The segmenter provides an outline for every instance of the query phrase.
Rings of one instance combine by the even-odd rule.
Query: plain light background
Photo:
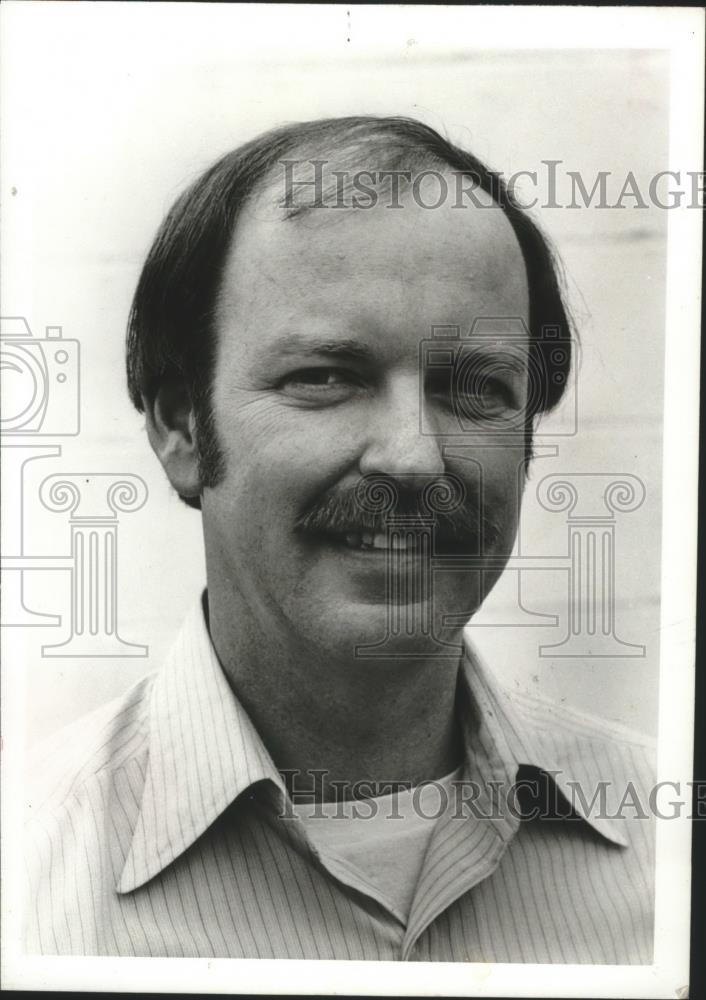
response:
[[[250,29],[245,8],[170,6],[167,18],[159,5],[88,5],[14,9],[14,45],[4,94],[7,155],[3,175],[5,223],[16,251],[4,272],[3,315],[25,315],[36,336],[53,324],[81,342],[82,433],[62,441],[63,456],[38,462],[27,479],[26,516],[35,555],[69,551],[69,520],[32,502],[39,480],[54,472],[130,472],[143,477],[150,495],[143,510],[120,517],[119,620],[122,638],[150,646],[147,659],[50,659],[41,657],[41,644],[63,640],[67,628],[24,630],[29,737],[31,742],[121,691],[159,665],[186,611],[205,582],[199,516],[172,495],[125,393],[123,348],[126,317],[142,261],[163,214],[183,187],[220,154],[272,125],[299,119],[353,113],[411,114],[446,132],[501,172],[543,170],[542,160],[563,160],[564,169],[581,171],[590,187],[599,169],[622,179],[631,169],[645,191],[650,176],[666,167],[669,101],[667,57],[657,50],[479,50],[466,26],[453,50],[400,31],[372,44],[357,9],[307,8],[291,37]],[[473,626],[474,640],[507,683],[546,694],[651,733],[656,726],[658,655],[666,212],[653,207],[646,210],[537,209],[535,215],[552,238],[564,262],[582,344],[578,383],[579,435],[562,439],[558,458],[539,459],[530,481],[522,526],[524,553],[566,555],[566,521],[534,503],[531,488],[547,473],[628,473],[642,478],[648,495],[640,510],[618,518],[617,625],[621,639],[647,646],[644,659],[539,659],[537,645],[561,639],[556,628],[488,627],[512,614],[512,578],[499,584]],[[69,617],[69,574],[34,574],[26,589],[30,608]],[[566,614],[562,573],[528,573],[522,599],[532,610]],[[327,21],[326,44],[309,39],[306,19],[317,16]],[[561,412],[542,429],[563,426]]]

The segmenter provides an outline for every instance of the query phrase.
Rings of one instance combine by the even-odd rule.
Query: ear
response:
[[[162,380],[153,397],[149,398],[143,395],[143,400],[148,437],[152,448],[159,459],[173,488],[182,497],[199,497],[201,490],[196,433],[196,423],[190,395],[184,383],[175,379]]]

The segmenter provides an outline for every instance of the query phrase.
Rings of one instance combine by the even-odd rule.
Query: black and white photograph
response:
[[[693,780],[700,303],[702,254],[704,11],[695,8],[60,2],[9,0],[2,12],[2,378],[3,986],[15,990],[502,996],[689,997],[692,823],[699,819]]]

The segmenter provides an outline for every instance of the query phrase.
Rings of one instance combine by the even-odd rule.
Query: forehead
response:
[[[240,216],[224,269],[218,304],[218,326],[245,343],[256,330],[260,342],[280,333],[289,323],[297,333],[302,321],[355,329],[358,334],[385,332],[389,336],[427,337],[431,325],[455,324],[467,328],[479,317],[520,317],[527,322],[529,306],[526,271],[520,246],[505,213],[486,195],[483,208],[469,203],[457,208],[452,195],[436,208],[426,210],[408,194],[401,197],[402,208],[388,208],[383,202],[372,208],[314,208],[286,219],[270,189],[253,198]],[[435,196],[422,190],[425,200],[432,202]]]

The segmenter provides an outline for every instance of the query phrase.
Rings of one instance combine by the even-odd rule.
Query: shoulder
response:
[[[23,841],[25,868],[25,894],[23,906],[23,934],[26,951],[44,954],[95,954],[102,917],[101,907],[110,907],[111,892],[128,850],[143,791],[150,737],[149,726],[153,676],[143,679],[121,696],[95,710],[43,741],[32,753],[28,763],[25,830]]]
[[[149,721],[151,694],[155,675],[148,675],[119,697],[94,710],[40,742],[28,755],[28,819],[57,810],[70,798],[76,799],[101,778],[111,780],[124,768],[146,756],[149,742]]]
[[[646,784],[653,780],[656,767],[656,739],[615,721],[603,718],[574,706],[525,692],[510,692],[505,690],[511,700],[515,711],[522,719],[524,724],[546,743],[550,744],[558,761],[584,761],[594,771],[607,778],[620,776],[628,780],[632,778],[637,784]]]
[[[649,751],[655,748],[655,741],[652,737],[612,720],[606,719],[569,704],[525,692],[511,692],[506,688],[507,694],[512,700],[516,710],[521,713],[529,724],[544,728],[550,727],[559,732],[573,737],[600,741],[615,742]]]

